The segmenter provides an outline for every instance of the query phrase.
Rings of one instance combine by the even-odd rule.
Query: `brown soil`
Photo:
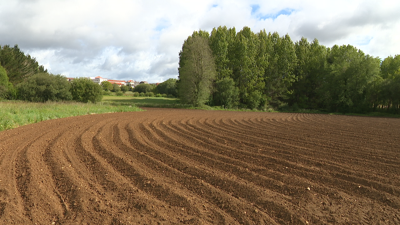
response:
[[[0,132],[0,224],[400,224],[400,119],[300,114],[206,111],[173,109],[148,109],[146,112],[121,113],[75,117],[48,121]]]

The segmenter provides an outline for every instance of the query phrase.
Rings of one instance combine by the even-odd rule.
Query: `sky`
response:
[[[0,45],[18,45],[23,52],[32,56],[52,74],[59,74],[69,77],[92,77],[99,76],[110,79],[145,81],[155,83],[178,77],[179,52],[185,39],[195,31],[202,30],[210,32],[219,26],[235,27],[237,32],[247,25],[255,34],[262,30],[269,32],[278,32],[280,36],[288,34],[294,43],[304,37],[311,41],[316,38],[320,44],[330,47],[334,45],[353,45],[365,53],[382,59],[400,54],[400,1],[394,0],[371,1],[367,0],[296,0],[287,1],[267,0],[205,0],[199,1],[183,0],[7,0],[0,0]]]

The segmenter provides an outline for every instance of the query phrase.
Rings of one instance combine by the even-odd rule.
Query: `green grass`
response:
[[[68,102],[66,103],[56,103],[52,102],[44,103],[34,103],[19,101],[5,101],[0,103],[0,131],[15,128],[24,125],[40,122],[45,120],[69,117],[82,115],[107,113],[114,112],[119,112],[140,111],[142,110],[133,105],[113,105],[101,103],[96,104]]]
[[[181,104],[178,98],[149,97],[134,97],[128,93],[123,96],[103,96],[103,102],[108,104],[117,105],[135,105],[139,107],[148,107],[171,108],[179,108],[192,109],[211,110],[233,111],[254,112],[266,112],[299,113],[322,114],[339,115],[356,116],[379,117],[383,117],[400,118],[400,114],[394,114],[382,112],[372,112],[364,114],[348,113],[345,114],[341,113],[336,113],[317,110],[303,109],[295,109],[288,107],[279,110],[275,110],[271,108],[268,108],[264,110],[250,109],[244,108],[226,109],[220,106],[209,106],[205,105],[200,107],[194,107],[193,105],[185,104]]]
[[[125,96],[103,96],[103,98],[102,102],[105,103],[115,105],[135,105],[139,107],[151,107],[172,108],[187,108],[191,106],[189,105],[181,104],[179,100],[180,99],[175,98],[153,97],[137,97],[129,96],[123,95]]]

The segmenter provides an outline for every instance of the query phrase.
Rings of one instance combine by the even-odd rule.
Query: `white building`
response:
[[[100,77],[101,76],[98,76],[94,78],[91,78],[92,81],[100,85],[103,81],[108,81],[108,79]]]

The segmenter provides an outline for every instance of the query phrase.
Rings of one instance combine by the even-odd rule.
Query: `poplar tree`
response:
[[[204,105],[209,99],[211,93],[212,83],[216,76],[215,64],[209,44],[208,38],[206,32],[193,32],[195,33],[184,42],[181,52],[179,54],[179,75],[178,90],[180,98],[183,103],[192,104],[196,106]]]

